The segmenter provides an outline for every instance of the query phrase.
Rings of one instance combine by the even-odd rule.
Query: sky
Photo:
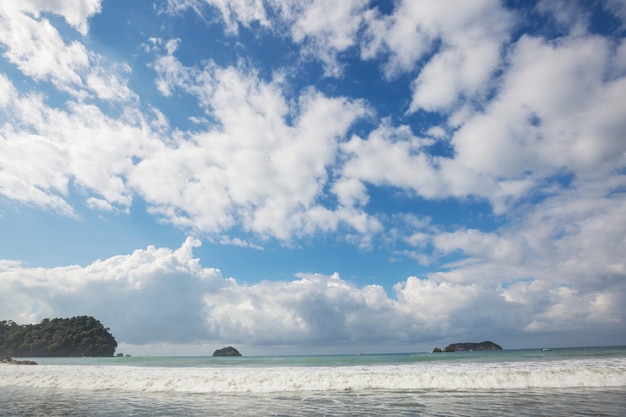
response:
[[[54,317],[95,316],[115,335],[121,352],[136,355],[207,355],[230,344],[246,355],[320,353],[420,352],[454,343],[490,340],[506,348],[626,345],[626,2],[622,0],[457,1],[275,0],[0,0],[0,319],[26,324]]]

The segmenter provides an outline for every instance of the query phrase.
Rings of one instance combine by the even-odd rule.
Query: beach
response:
[[[322,416],[390,415],[407,416],[586,415],[621,416],[626,408],[626,347],[554,349],[548,352],[540,349],[442,353],[410,353],[400,354],[221,358],[207,357],[58,358],[31,358],[40,364],[36,366],[0,365],[0,402],[4,405],[3,416],[199,416],[213,415]]]

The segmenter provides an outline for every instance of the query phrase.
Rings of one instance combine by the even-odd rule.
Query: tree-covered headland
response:
[[[101,322],[90,316],[78,316],[71,318],[63,318],[45,319],[38,324],[19,325],[12,321],[0,320],[0,357],[78,357],[82,356],[103,357],[113,356],[118,343],[109,331]]]

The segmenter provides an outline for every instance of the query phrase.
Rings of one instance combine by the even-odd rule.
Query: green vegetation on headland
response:
[[[71,318],[64,318],[45,319],[38,324],[19,325],[12,321],[0,320],[0,357],[78,357],[82,356],[103,357],[109,357],[114,355],[117,346],[117,342],[108,329],[103,326],[101,322],[90,316],[79,316]]]

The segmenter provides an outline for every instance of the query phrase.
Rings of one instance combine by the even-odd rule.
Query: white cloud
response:
[[[362,245],[382,226],[363,212],[352,207],[334,209],[318,205],[318,199],[331,184],[328,171],[336,161],[338,144],[355,121],[369,114],[368,107],[362,101],[328,97],[312,89],[302,91],[297,101],[288,101],[283,95],[279,81],[264,82],[254,73],[238,68],[220,68],[211,63],[202,68],[185,68],[172,56],[178,44],[175,40],[166,43],[167,54],[156,62],[155,68],[160,74],[159,86],[162,92],[172,96],[176,90],[197,96],[202,110],[220,124],[196,133],[172,131],[162,113],[156,111],[149,116],[131,108],[133,93],[94,67],[96,78],[87,80],[95,90],[115,95],[122,100],[130,100],[117,119],[107,115],[98,107],[81,102],[68,101],[65,108],[48,107],[43,96],[19,94],[5,77],[2,88],[8,92],[2,103],[9,120],[0,130],[4,152],[0,158],[3,168],[0,191],[8,198],[49,208],[71,215],[75,212],[68,201],[70,183],[85,195],[86,204],[91,208],[128,210],[135,192],[145,198],[152,213],[157,213],[179,227],[214,235],[237,225],[261,237],[289,240],[293,237],[337,230],[343,224],[364,236],[357,239]]]
[[[378,186],[387,186],[398,187],[410,190],[416,190],[429,197],[436,197],[441,195],[445,192],[433,168],[434,163],[433,158],[423,151],[424,147],[433,143],[431,139],[415,137],[408,126],[392,127],[385,123],[369,134],[367,140],[355,136],[349,141],[342,144],[341,149],[348,159],[342,169],[343,182],[354,183],[355,178]]]
[[[215,8],[218,10],[224,22],[227,31],[233,34],[237,34],[240,25],[248,28],[253,23],[257,23],[263,26],[271,25],[266,16],[265,6],[263,0],[168,0],[169,10],[175,12],[189,8],[202,16],[204,12],[203,5],[205,4]]]
[[[510,57],[511,65],[505,76],[502,89],[483,114],[474,116],[453,136],[452,143],[457,153],[455,161],[475,172],[494,177],[517,179],[529,173],[540,178],[565,168],[580,175],[603,175],[624,164],[624,147],[621,138],[626,130],[624,119],[626,105],[617,97],[625,92],[626,77],[605,80],[604,73],[610,65],[607,41],[597,37],[570,38],[551,44],[535,38],[523,37],[517,44]]]
[[[88,19],[101,11],[101,0],[22,0],[14,4],[20,9],[28,13],[34,14],[38,18],[41,12],[47,12],[56,14],[62,16],[66,21],[83,35],[87,34],[88,28]]]
[[[223,20],[229,34],[237,34],[240,25],[249,29],[254,22],[280,36],[287,36],[295,43],[301,46],[301,53],[304,57],[317,59],[322,62],[326,76],[336,77],[341,75],[343,70],[339,58],[340,54],[356,44],[357,34],[362,24],[363,12],[367,5],[367,0],[347,0],[339,2],[331,0],[296,1],[286,0],[275,0],[264,2],[260,0],[169,0],[170,10],[174,12],[188,8],[203,16],[211,16],[201,6],[205,4],[217,9]]]
[[[81,77],[79,73],[85,70],[89,65],[88,53],[84,45],[76,41],[66,44],[57,30],[48,19],[41,17],[37,19],[31,14],[34,10],[24,10],[17,6],[21,2],[3,2],[0,6],[0,43],[6,45],[6,50],[3,55],[17,66],[25,74],[38,80],[49,79],[59,87],[81,84]]]
[[[73,209],[64,201],[63,196],[68,192],[68,178],[60,170],[64,169],[64,161],[65,157],[63,149],[35,132],[16,132],[11,124],[4,124],[0,129],[0,193],[10,199],[26,203],[34,203],[41,206],[52,208],[69,215],[73,215]],[[3,92],[2,109],[6,111],[20,112],[28,111],[27,118],[36,118],[35,113],[41,102],[40,97],[31,97],[20,99],[13,85],[5,76],[0,75],[0,84]]]
[[[311,2],[300,2],[294,7],[292,2],[281,2],[282,15],[291,27],[291,37],[294,42],[304,45],[303,54],[315,57],[323,62],[326,76],[340,76],[342,72],[342,67],[338,60],[340,54],[356,44],[357,33],[362,24],[362,13],[369,2],[362,0],[348,0],[339,2],[331,0],[315,0]]]
[[[52,209],[73,216],[75,211],[68,202],[70,180],[82,193],[98,195],[110,204],[122,207],[131,206],[131,190],[127,187],[125,177],[134,165],[133,158],[142,158],[151,147],[152,133],[142,115],[129,112],[125,118],[115,120],[102,113],[100,109],[92,105],[69,102],[66,110],[48,107],[39,95],[20,95],[6,77],[0,75],[0,82],[7,93],[2,104],[2,109],[8,117],[8,122],[0,127],[0,168],[0,193],[11,199]]]
[[[190,237],[178,250],[150,247],[129,254],[96,261],[84,267],[32,268],[10,261],[0,261],[0,315],[22,322],[38,321],[46,317],[86,314],[95,316],[111,329],[119,342],[139,346],[166,343],[191,345],[222,342],[261,348],[265,346],[320,346],[346,348],[357,346],[394,346],[419,343],[431,343],[443,339],[467,340],[499,334],[503,339],[519,340],[551,329],[557,342],[560,326],[577,331],[609,322],[607,333],[624,325],[624,309],[620,302],[625,292],[623,281],[615,281],[610,287],[589,291],[578,285],[558,286],[547,280],[519,281],[503,287],[478,280],[468,283],[442,281],[441,276],[425,279],[410,277],[394,286],[395,297],[390,297],[381,286],[373,285],[358,286],[343,279],[338,275],[300,274],[292,281],[263,281],[256,284],[242,284],[231,278],[224,278],[218,269],[203,267],[191,252],[200,242]]]
[[[499,66],[502,46],[508,39],[513,20],[511,14],[496,1],[488,0],[459,3],[454,1],[420,2],[409,1],[398,2],[392,14],[384,15],[371,11],[366,14],[366,35],[361,44],[361,54],[364,59],[371,59],[383,55],[389,57],[384,69],[387,77],[392,78],[401,73],[414,71],[420,60],[428,59],[413,84],[413,96],[409,112],[414,112],[420,109],[431,111],[448,111],[454,108],[460,99],[482,99],[492,75]]]
[[[586,175],[609,171],[625,163],[620,138],[624,131],[624,108],[621,98],[625,85],[620,57],[610,58],[610,45],[602,37],[578,36],[551,43],[525,36],[512,47],[497,95],[480,113],[470,112],[457,121],[459,130],[451,136],[452,158],[431,157],[421,148],[430,142],[412,137],[407,128],[384,125],[365,140],[354,138],[339,149],[349,157],[336,184],[328,183],[327,171],[338,155],[337,139],[346,134],[351,123],[366,112],[362,103],[341,98],[332,99],[306,91],[296,108],[283,97],[279,80],[270,83],[259,80],[253,71],[218,67],[210,63],[204,68],[183,67],[173,55],[180,41],[174,38],[166,43],[167,54],[156,60],[157,86],[168,97],[177,89],[197,96],[203,109],[219,122],[221,129],[189,136],[192,142],[181,142],[181,149],[193,152],[211,142],[212,162],[207,163],[220,175],[206,174],[203,180],[197,178],[188,184],[189,174],[179,173],[167,180],[169,187],[157,178],[143,184],[138,173],[132,173],[133,182],[142,195],[155,202],[153,209],[180,225],[207,231],[219,231],[241,222],[249,230],[285,239],[299,228],[308,227],[304,217],[292,216],[309,210],[325,185],[330,184],[344,207],[364,206],[368,200],[364,183],[398,187],[428,198],[479,196],[490,200],[496,213],[505,213],[511,204],[563,168]],[[417,78],[414,102],[432,109],[449,108],[460,96],[479,94],[499,60],[499,50],[512,20],[509,14],[489,1],[458,7],[450,17],[444,13],[445,5],[400,4],[388,17],[369,13],[371,55],[384,52],[389,55],[390,72],[408,71],[431,47],[413,48],[418,55],[405,55],[394,34],[404,33],[409,44],[424,37],[429,45],[440,39],[442,47],[427,62]],[[15,52],[24,49],[22,67],[33,77],[50,77],[63,87],[83,84],[103,99],[132,100],[134,95],[121,80],[93,63],[101,58],[87,53],[79,42],[67,46],[46,19],[36,20],[14,8],[5,9],[5,17],[38,30],[49,30],[51,35],[37,38],[55,40],[56,45],[27,50],[29,36],[6,42]],[[286,21],[298,22],[297,42],[314,33],[336,33],[338,50],[350,46],[352,33],[358,25],[330,25],[348,31],[342,34],[319,26],[326,2],[302,5],[273,4]],[[204,190],[214,204],[209,210],[185,203],[186,214],[174,203],[180,186]],[[119,175],[129,173],[131,166],[121,171],[117,169],[103,192],[110,203],[129,204],[130,192]],[[40,65],[35,51],[70,51],[73,47],[82,51],[80,60],[71,59],[50,73],[49,65]],[[242,11],[262,8],[263,4],[223,3],[246,23],[258,18],[259,12]],[[75,177],[89,188],[101,188],[109,169],[103,167],[100,174],[83,170]],[[151,147],[163,150],[154,163],[161,164],[177,138],[163,138],[170,145],[163,147],[157,142]],[[66,192],[62,177],[54,182],[55,201]],[[341,16],[352,16],[364,5],[354,2]],[[332,129],[312,136],[310,126],[315,124]],[[314,222],[324,212],[317,208],[305,217]],[[299,126],[287,122],[296,110],[300,112]],[[333,230],[337,221],[324,217],[325,228]],[[336,123],[317,123],[332,113]],[[151,163],[148,157],[139,170],[144,173]],[[161,133],[168,135],[167,121],[163,118]],[[17,30],[5,29],[6,39]],[[326,104],[334,106],[316,115]],[[606,71],[616,76],[605,80]],[[122,73],[131,70],[122,64]],[[314,107],[306,103],[320,100]]]
[[[328,171],[336,162],[339,143],[355,121],[369,114],[369,110],[363,102],[342,97],[330,98],[311,88],[302,91],[297,99],[290,102],[283,96],[280,81],[263,81],[254,73],[241,68],[220,68],[210,62],[203,68],[184,68],[170,53],[158,59],[155,67],[160,74],[158,86],[166,96],[177,90],[195,95],[204,109],[218,124],[206,131],[191,135],[174,146],[162,146],[158,152],[140,163],[131,178],[133,186],[154,206],[154,210],[176,224],[211,233],[220,232],[239,223],[247,230],[262,236],[290,240],[293,235],[309,235],[318,230],[335,230],[340,222],[357,228],[366,234],[378,226],[368,220],[365,225],[359,219],[363,213],[343,210],[336,211],[320,206],[316,203],[330,181]]]
[[[334,183],[331,191],[336,195],[340,203],[345,206],[361,206],[366,205],[369,199],[365,185],[360,181],[353,178],[344,178]]]
[[[622,175],[605,184],[581,181],[575,183],[571,190],[548,199],[530,212],[525,235],[535,246],[542,242],[541,246],[546,258],[546,265],[557,264],[567,282],[571,282],[593,288],[601,288],[606,285],[605,279],[611,280],[626,274],[626,265],[622,255],[626,249],[626,241],[622,238],[626,232],[626,217],[624,213],[626,201],[623,193],[614,194],[614,188],[623,188],[626,183],[626,178]],[[549,276],[547,270],[543,276]]]
[[[551,287],[544,282],[540,283],[522,281],[507,288],[503,293],[506,299],[524,306],[528,313],[533,316],[533,320],[525,326],[524,331],[531,333],[566,331],[578,332],[589,331],[595,325],[604,325],[611,327],[624,321],[624,313],[621,303],[625,293],[624,285],[617,285],[610,291],[582,292],[567,286]],[[530,302],[531,298],[535,302]]]
[[[115,209],[116,208],[107,201],[106,200],[92,197],[86,200],[86,203],[88,207],[95,210],[106,211],[114,211]]]
[[[520,248],[515,245],[515,243],[501,237],[494,233],[484,233],[474,229],[467,230],[459,230],[447,233],[440,233],[433,238],[433,245],[439,250],[446,254],[461,250],[465,255],[479,258],[484,262],[492,262],[510,264],[519,264],[521,255]]]
[[[0,44],[5,44],[5,51],[3,55],[23,73],[37,81],[51,81],[57,89],[69,93],[78,98],[84,99],[94,93],[99,99],[121,101],[136,99],[135,94],[131,92],[123,75],[131,70],[128,66],[109,64],[102,56],[89,51],[79,40],[67,41],[57,27],[46,17],[45,13],[57,14],[64,17],[67,22],[85,36],[88,30],[88,19],[93,15],[100,12],[100,1],[62,0],[49,1],[41,0],[26,0],[18,2],[3,2],[0,6]]]
[[[400,235],[415,252],[415,256],[423,251],[426,245],[432,245],[434,256],[451,256],[455,261],[443,266],[441,270],[428,276],[431,280],[466,284],[479,282],[489,286],[529,278],[536,280],[534,285],[571,286],[585,294],[604,293],[626,275],[626,266],[622,255],[626,249],[626,241],[622,238],[626,232],[625,195],[612,193],[615,188],[622,188],[626,182],[626,178],[622,176],[605,185],[580,181],[573,182],[569,189],[544,198],[532,206],[526,206],[504,225],[491,232],[485,232],[474,229],[460,228],[448,231],[422,224],[411,224],[407,222]]]
[[[3,265],[0,271],[0,285],[2,289],[2,317],[14,317],[23,322],[38,321],[46,317],[66,317],[85,314],[93,315],[113,329],[116,337],[123,342],[144,344],[157,341],[188,341],[208,335],[203,331],[206,314],[202,293],[215,289],[224,283],[218,270],[200,267],[197,259],[192,258],[191,249],[200,244],[197,240],[189,238],[178,250],[150,247],[144,250],[136,250],[132,254],[116,256],[102,261],[98,260],[85,267],[75,266],[45,269],[27,267],[13,264]]]
[[[620,98],[626,94],[626,78],[622,69],[622,57],[611,55],[612,45],[607,39],[591,35],[567,37],[551,42],[525,35],[510,49],[498,92],[481,112],[470,112],[460,119],[450,138],[451,156],[431,156],[418,138],[412,138],[410,132],[399,139],[388,125],[373,131],[366,140],[356,137],[341,146],[348,158],[342,169],[343,181],[359,181],[379,186],[397,187],[426,198],[463,198],[475,196],[488,200],[497,214],[507,213],[519,200],[545,186],[554,187],[553,177],[565,174],[607,182],[626,162],[626,142],[622,140],[626,131],[626,103]],[[454,90],[458,93],[463,89],[457,86]],[[607,79],[606,73],[615,74]],[[357,201],[365,201],[363,195]]]
[[[536,196],[538,200],[518,208],[507,214],[507,222],[493,231],[488,232],[462,227],[450,230],[440,230],[446,226],[435,226],[406,219],[403,227],[396,230],[397,239],[403,239],[410,249],[402,255],[418,259],[426,264],[438,258],[451,259],[449,263],[440,266],[433,272],[425,274],[426,279],[416,284],[435,288],[436,284],[445,287],[459,285],[459,300],[436,306],[437,296],[429,293],[433,303],[433,311],[445,311],[448,304],[460,308],[465,302],[469,311],[481,304],[477,300],[479,295],[492,294],[484,301],[496,306],[501,323],[508,322],[530,338],[559,333],[572,335],[595,331],[594,327],[619,329],[626,318],[626,311],[622,301],[626,296],[626,266],[623,255],[626,251],[626,200],[623,192],[626,176],[617,174],[601,179],[574,179],[565,190],[557,185],[545,194]],[[464,328],[462,321],[456,321],[450,328]],[[503,298],[506,304],[499,304],[494,294]],[[455,293],[445,295],[453,301]],[[569,338],[569,343],[578,343]]]
[[[124,65],[120,67],[113,65],[103,64],[99,66],[94,66],[86,76],[85,81],[87,88],[95,93],[99,99],[116,101],[120,102],[124,102],[137,99],[136,94],[130,90],[126,81],[119,76],[122,74],[131,72],[130,66]]]
[[[434,199],[478,197],[491,203],[494,213],[504,216],[533,193],[559,194],[558,177],[567,176],[608,184],[626,161],[623,136],[626,131],[624,43],[615,44],[605,38],[579,33],[551,41],[525,35],[509,47],[502,65],[499,52],[513,21],[510,13],[491,0],[451,8],[446,4],[401,3],[387,17],[371,11],[363,15],[370,25],[362,48],[365,59],[383,54],[388,58],[388,75],[411,70],[422,59],[427,58],[415,81],[414,99],[424,108],[449,111],[466,95],[480,98],[487,82],[499,87],[480,112],[474,109],[451,114],[448,122],[424,127],[428,138],[415,136],[408,125],[393,126],[387,118],[363,139],[356,135],[345,141],[355,123],[374,114],[366,102],[345,97],[329,97],[311,87],[287,98],[285,77],[266,80],[244,65],[222,68],[211,62],[187,68],[174,56],[182,41],[151,38],[148,52],[165,52],[156,59],[157,87],[168,99],[189,93],[199,101],[198,114],[188,116],[205,122],[192,132],[173,131],[161,111],[145,114],[133,109],[136,96],[118,75],[132,71],[126,64],[107,64],[104,58],[87,50],[80,42],[67,43],[55,27],[33,7],[41,2],[24,3],[29,8],[3,5],[0,12],[7,23],[0,38],[13,62],[34,79],[51,79],[59,89],[73,89],[76,95],[65,107],[49,108],[45,97],[16,91],[6,77],[0,77],[0,103],[8,118],[2,127],[0,193],[11,199],[50,208],[73,216],[68,196],[75,185],[90,208],[127,210],[135,193],[147,200],[151,212],[178,226],[214,236],[239,227],[261,238],[290,239],[335,231],[346,225],[351,239],[366,247],[373,233],[383,230],[381,221],[368,212],[368,186],[399,188],[408,195]],[[319,37],[337,52],[351,46],[365,5],[360,2],[342,4],[335,19],[322,19],[331,3],[321,1],[304,4],[247,2],[214,3],[229,10],[233,19],[248,24],[265,16],[264,7],[271,7],[292,30],[296,43]],[[122,101],[119,118],[107,115],[101,108],[87,104],[87,90],[101,98]],[[66,19],[82,29],[98,9],[95,2]],[[451,150],[449,157],[431,156],[429,147],[444,139]],[[45,11],[71,14],[65,2],[52,2]],[[501,64],[502,73],[497,80],[490,80],[493,69]],[[177,3],[171,6],[200,8],[200,3]],[[338,204],[322,201],[329,189]],[[51,59],[64,64],[51,67],[40,63]],[[34,50],[29,40],[47,41]],[[21,36],[18,27],[30,28],[31,34]],[[438,251],[449,251],[440,237]]]
[[[485,91],[493,73],[500,61],[500,52],[501,44],[500,40],[481,39],[479,34],[479,39],[465,39],[452,46],[444,47],[442,51],[433,56],[421,71],[413,85],[414,93],[409,113],[422,109],[429,111],[444,111],[449,109],[456,103],[459,98],[474,98],[481,92]]]

